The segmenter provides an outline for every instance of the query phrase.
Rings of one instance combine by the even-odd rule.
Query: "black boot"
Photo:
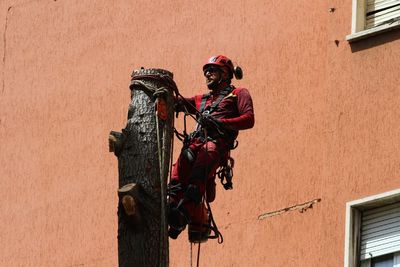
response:
[[[187,212],[183,206],[182,203],[183,203],[182,199],[178,205],[174,203],[170,203],[169,207],[168,218],[169,229],[168,233],[169,235],[172,239],[176,239],[181,232],[186,228],[186,226],[189,222],[189,217]]]

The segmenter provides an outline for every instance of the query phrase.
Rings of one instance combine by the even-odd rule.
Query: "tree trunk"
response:
[[[173,128],[174,114],[173,107],[174,103],[173,90],[177,88],[172,79],[172,73],[159,69],[142,69],[133,72],[131,87],[131,102],[129,106],[127,126],[120,133],[110,132],[110,151],[114,151],[118,158],[119,182],[118,229],[118,250],[120,267],[134,267],[168,266],[168,238],[166,218],[166,187],[171,157],[171,150],[173,135]],[[152,96],[155,92],[157,97]]]

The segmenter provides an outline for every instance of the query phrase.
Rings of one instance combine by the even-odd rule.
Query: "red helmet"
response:
[[[211,57],[203,67],[203,71],[209,66],[210,66],[214,65],[226,70],[228,72],[231,80],[233,78],[234,70],[235,72],[233,64],[231,60],[225,56],[221,55],[217,55],[219,56],[215,56]]]

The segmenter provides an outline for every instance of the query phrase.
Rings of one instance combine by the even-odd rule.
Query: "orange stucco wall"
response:
[[[117,193],[117,161],[108,151],[107,139],[109,130],[124,127],[129,97],[128,85],[131,71],[142,66],[164,68],[172,71],[182,94],[187,96],[206,91],[201,69],[203,63],[211,55],[225,53],[244,68],[244,79],[233,83],[248,88],[252,93],[256,115],[256,126],[252,130],[241,132],[239,148],[233,152],[236,162],[233,191],[225,191],[219,186],[213,212],[226,241],[221,246],[212,240],[201,246],[201,266],[343,266],[345,207],[347,201],[391,190],[400,187],[400,101],[398,68],[400,61],[400,31],[393,31],[350,45],[345,39],[351,28],[351,1],[270,0],[203,1],[89,0],[1,0],[0,5],[0,130],[0,241],[0,266],[117,266]],[[189,266],[189,245],[185,234],[170,244],[171,266]],[[305,202],[319,197],[322,201],[303,213],[293,211],[263,220],[256,219],[261,214]],[[177,141],[175,157],[179,150]]]

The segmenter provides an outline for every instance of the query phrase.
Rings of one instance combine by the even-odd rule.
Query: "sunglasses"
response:
[[[220,70],[219,68],[214,66],[209,66],[211,67],[207,67],[204,71],[204,75],[206,75],[207,72],[214,73],[219,72]]]

